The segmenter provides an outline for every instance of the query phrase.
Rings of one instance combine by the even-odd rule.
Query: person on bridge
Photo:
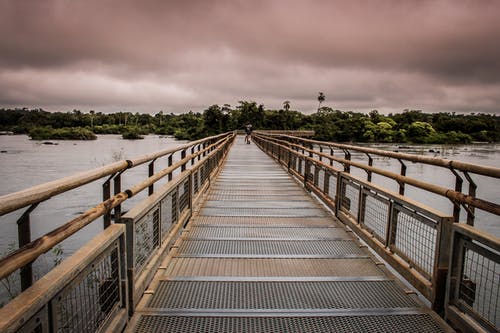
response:
[[[249,122],[245,127],[245,131],[246,135],[245,138],[245,142],[248,144],[250,144],[251,132],[252,134],[253,129],[251,124]]]

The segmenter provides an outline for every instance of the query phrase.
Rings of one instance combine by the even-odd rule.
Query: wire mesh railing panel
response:
[[[158,207],[155,207],[135,223],[134,228],[134,268],[136,273],[140,272],[150,256],[151,256],[155,249],[159,248],[160,242],[160,212]]]
[[[321,168],[322,169],[318,169],[317,180],[316,185],[320,188],[322,192],[325,192],[324,186],[325,178],[325,170]]]
[[[430,280],[432,276],[433,272],[435,254],[437,237],[437,223],[415,212],[413,212],[397,204],[394,204],[393,219],[393,229],[391,232],[391,247],[393,251],[404,258],[421,273]]]
[[[316,166],[314,164],[310,163],[309,164],[309,168],[307,176],[307,180],[314,183],[314,177],[316,170]]]
[[[348,179],[342,177],[341,181],[340,202],[340,208],[349,215],[356,220],[358,216],[359,200],[359,193],[360,189],[359,185]]]
[[[299,158],[301,157],[297,158],[297,165],[296,170],[298,174],[303,175],[304,171],[303,170],[304,162],[303,158]]]
[[[122,298],[120,284],[120,256],[118,246],[114,245],[102,256],[52,300],[52,312],[55,329],[54,331],[67,333],[76,332],[95,332],[102,328],[108,319],[111,319],[113,311],[120,307]]]
[[[373,233],[373,235],[383,243],[386,242],[390,210],[389,212],[390,201],[386,198],[380,195],[370,191],[365,190],[363,191],[364,201],[362,216],[360,223],[364,225],[364,227]]]
[[[328,187],[325,192],[332,200],[335,200],[337,189],[337,176],[334,174],[329,172],[328,174],[327,172],[328,182]]]
[[[190,197],[189,188],[189,179],[188,177],[185,181],[178,186],[179,190],[179,211],[182,212],[187,208],[189,207],[189,195]]]
[[[161,200],[160,204],[161,220],[160,218],[161,232],[161,237],[162,239],[167,235],[170,228],[174,221],[172,218],[172,194],[168,194]]]
[[[193,188],[193,192],[194,194],[198,193],[199,189],[199,169],[192,174]]]
[[[469,241],[464,241],[464,256],[463,269],[459,284],[459,289],[458,298],[465,307],[466,311],[471,313],[499,329],[500,327],[500,292],[499,288],[500,282],[500,258],[499,253],[495,254]]]
[[[178,193],[176,188],[172,193],[171,196],[172,199],[171,204],[171,212],[172,214],[171,219],[172,223],[177,223],[178,221]]]

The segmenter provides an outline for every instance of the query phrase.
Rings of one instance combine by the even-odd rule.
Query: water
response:
[[[112,163],[118,160],[130,159],[161,150],[178,146],[185,143],[171,138],[161,138],[157,136],[146,136],[144,140],[123,140],[117,135],[104,135],[93,141],[52,141],[58,145],[47,145],[37,141],[32,141],[26,136],[0,136],[0,196],[28,188],[32,186]],[[39,205],[31,215],[32,240],[76,217],[82,212],[102,202],[102,188],[104,179],[55,197]],[[455,146],[415,146],[401,151],[498,167],[500,163],[500,144],[478,144]],[[407,162],[407,175],[419,179],[454,189],[454,178],[450,171],[443,168],[438,168]],[[17,246],[17,227],[15,222],[25,209],[0,217],[0,254],[4,254]],[[102,220],[97,220],[62,244],[65,257],[70,255],[102,230]],[[448,200],[408,187],[406,194],[415,199],[450,215],[453,207]],[[478,185],[478,197],[497,203],[500,192],[499,180],[493,182],[485,177],[473,176]],[[128,188],[144,179],[148,174],[147,165],[126,171],[122,179],[122,190]],[[500,237],[500,224],[497,217],[490,214],[479,214],[476,226]],[[400,163],[391,159],[374,156],[374,166],[399,173]],[[35,274],[40,276],[51,267],[56,258],[50,253],[36,262]],[[399,184],[374,174],[373,180],[396,192]],[[144,193],[124,203],[123,210],[127,210],[147,195]],[[370,145],[375,148],[397,150],[398,146],[388,145]],[[157,162],[154,170],[160,170],[166,167],[166,158]],[[367,157],[363,154],[353,154],[353,160],[367,162]],[[366,179],[366,172],[352,168],[352,173]],[[4,297],[0,289],[0,300]],[[432,149],[440,153],[428,152]]]
[[[484,165],[498,168],[500,164],[500,145],[494,144],[450,145],[413,145],[403,149],[396,145],[385,144],[376,144],[369,147],[380,149],[427,156],[450,160],[456,160],[468,163]],[[445,168],[405,161],[407,176],[421,181],[451,189],[455,189],[455,177],[451,171]],[[441,196],[407,185],[405,189],[405,196],[415,200],[448,215],[453,215],[453,206],[450,200]],[[471,174],[472,179],[477,185],[476,197],[499,204],[500,194],[500,179]],[[482,211],[476,210],[475,227],[482,230],[500,237],[500,222],[498,216]],[[401,165],[397,160],[383,157],[372,156],[374,167],[400,174]],[[397,193],[399,189],[399,184],[393,180],[377,175],[373,175],[372,181]],[[367,165],[368,161],[367,155],[360,153],[355,153],[352,157],[352,161],[361,161]],[[350,172],[366,180],[366,172],[352,167]],[[467,193],[469,185],[463,174],[458,172],[464,180],[462,192]],[[465,211],[462,207],[460,221],[465,222],[467,218]]]
[[[118,160],[135,158],[150,153],[184,144],[185,142],[151,135],[142,140],[123,140],[119,135],[104,135],[93,141],[50,141],[58,145],[46,145],[39,141],[32,141],[26,136],[0,136],[0,195],[11,193],[39,184],[112,163]],[[84,186],[84,190],[78,189],[55,197],[41,204],[32,215],[32,235],[33,239],[75,217],[80,213],[98,204],[102,200],[101,181]],[[394,145],[384,145],[369,145],[381,149],[411,153],[498,167],[500,163],[500,145],[494,144],[459,145],[448,146],[442,145],[415,145],[403,150]],[[448,169],[407,162],[407,176],[450,188],[454,188],[454,176]],[[15,222],[22,212],[16,212],[0,217],[0,254],[17,242],[17,229]],[[451,214],[453,207],[448,200],[411,187],[407,187],[406,195],[447,214]],[[500,180],[493,183],[487,177],[473,176],[474,181],[478,184],[477,197],[498,203],[500,191]],[[72,253],[101,229],[102,223],[93,223],[88,227],[90,230],[79,235],[78,239],[67,241],[65,245],[65,253]],[[122,189],[126,189],[144,179],[147,174],[147,164],[138,168],[126,171],[122,179]],[[485,213],[478,216],[476,226],[496,235],[500,235],[500,225],[498,217]],[[392,159],[374,156],[374,167],[399,173],[400,163]],[[373,175],[373,181],[397,192],[398,184],[381,176]],[[353,153],[352,160],[367,163],[366,155]],[[125,210],[142,198],[145,193],[127,202],[124,207]],[[352,167],[352,173],[366,179],[364,171]],[[156,170],[166,167],[166,159],[162,159],[155,166]]]
[[[50,181],[109,164],[119,160],[136,158],[150,153],[175,147],[187,143],[170,138],[161,138],[157,136],[147,136],[142,140],[124,140],[118,135],[103,135],[92,141],[49,141],[56,144],[49,145],[42,142],[29,140],[28,136],[17,135],[13,136],[0,136],[0,195],[4,195]],[[31,215],[31,239],[36,239],[51,230],[73,219],[88,209],[95,206],[102,201],[102,184],[106,178],[86,185],[81,189],[76,189],[54,197],[40,204]],[[25,209],[0,217],[0,254],[4,254],[17,247],[17,230],[16,221]],[[63,257],[70,255],[102,230],[102,219],[95,221],[62,243]],[[126,189],[146,178],[148,174],[147,164],[125,171],[122,177],[122,190]],[[41,276],[53,265],[54,256],[51,252],[37,260],[34,270],[36,275]],[[148,194],[143,193],[123,204],[124,212]],[[167,158],[158,161],[155,165],[155,170],[161,170],[167,166]]]

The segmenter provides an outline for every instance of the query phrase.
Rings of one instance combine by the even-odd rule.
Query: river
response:
[[[0,136],[0,196],[111,163],[118,160],[135,158],[150,153],[184,144],[184,141],[150,135],[141,140],[124,140],[118,135],[102,135],[93,141],[50,141],[56,144],[45,144],[39,141],[33,141],[23,135],[5,136]],[[102,199],[101,182],[95,182],[84,187],[53,198],[40,204],[32,214],[32,240],[72,219],[82,212],[98,204]],[[500,165],[500,144],[491,144],[457,145],[453,146],[435,145],[413,145],[402,149],[396,145],[380,145],[369,145],[376,148],[419,154],[497,167]],[[454,179],[450,171],[445,169],[437,170],[428,166],[408,163],[407,175],[454,189]],[[0,254],[4,254],[15,247],[17,243],[17,232],[16,221],[22,211],[0,216]],[[102,223],[96,221],[74,236],[62,243],[63,257],[70,255],[99,232],[102,228]],[[493,183],[484,177],[473,177],[478,185],[478,197],[494,202],[498,202],[500,192],[499,181]],[[406,194],[446,213],[451,213],[452,207],[447,199],[437,198],[408,187]],[[497,217],[486,214],[479,214],[477,224],[479,228],[500,236],[500,224]],[[147,164],[138,168],[127,171],[123,178],[122,189],[127,189],[147,176]],[[374,158],[374,166],[398,172],[400,167],[399,162],[386,158]],[[35,273],[42,275],[58,255],[51,253],[40,259]],[[397,191],[397,184],[375,176],[373,180]],[[139,196],[125,203],[123,210],[127,210],[144,196]],[[367,159],[365,154],[353,154],[353,160],[362,160],[366,163]],[[353,173],[365,178],[365,172],[353,169]],[[157,170],[166,167],[165,161],[156,166]]]

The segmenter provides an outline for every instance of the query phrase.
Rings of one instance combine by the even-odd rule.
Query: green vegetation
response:
[[[29,130],[28,135],[34,140],[94,140],[98,138],[93,132],[88,129],[79,127],[71,128],[66,127],[62,128],[53,129],[52,127],[33,127]]]
[[[145,138],[141,135],[141,131],[139,128],[135,127],[134,128],[130,128],[123,132],[122,137],[123,139],[134,140],[140,139],[144,139]]]
[[[93,139],[95,134],[119,134],[128,139],[136,139],[148,134],[171,135],[183,140],[194,140],[207,136],[242,128],[249,121],[256,130],[262,129],[277,130],[314,130],[316,134],[314,139],[341,142],[431,143],[469,143],[474,141],[491,142],[500,142],[500,116],[485,114],[424,113],[419,110],[405,110],[401,113],[382,115],[375,109],[368,114],[336,110],[326,106],[321,106],[326,96],[320,92],[318,98],[319,107],[317,112],[308,115],[292,110],[290,101],[283,102],[283,108],[279,110],[265,109],[264,105],[251,101],[240,101],[237,107],[212,105],[201,113],[165,114],[161,111],[153,115],[127,112],[108,114],[91,111],[87,114],[77,110],[65,113],[57,112],[53,113],[38,109],[0,109],[0,131],[9,131],[28,134],[34,139]]]
[[[122,134],[122,138],[123,138],[126,140],[136,140],[143,139],[145,138],[141,135],[140,135],[138,131],[129,131]]]

